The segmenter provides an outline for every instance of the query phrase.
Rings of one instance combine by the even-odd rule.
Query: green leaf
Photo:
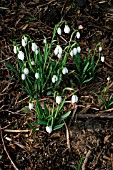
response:
[[[107,103],[104,98],[100,96],[95,93],[94,94],[101,100],[105,107],[107,107]]]
[[[64,123],[57,125],[52,129],[55,130],[59,129],[63,127]]]
[[[19,75],[19,74],[18,70],[13,67],[12,65],[5,61],[5,65],[14,72],[18,75]]]
[[[47,123],[47,122],[39,118],[37,124],[41,125],[45,125],[46,127]]]
[[[48,109],[45,103],[44,104],[44,111],[47,117],[48,116],[50,115],[50,114]]]
[[[70,115],[71,111],[68,111],[67,113],[61,116],[58,120],[58,122],[59,122],[65,119]]]
[[[27,125],[32,129],[35,131],[35,128],[28,122],[27,121]]]

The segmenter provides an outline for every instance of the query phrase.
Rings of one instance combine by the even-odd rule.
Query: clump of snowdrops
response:
[[[90,55],[83,60],[80,58],[81,48],[77,42],[78,39],[80,39],[80,31],[76,30],[71,31],[70,27],[65,23],[63,31],[61,28],[62,22],[58,23],[54,29],[52,38],[50,42],[44,37],[43,45],[44,45],[43,49],[39,47],[39,46],[35,41],[31,39],[29,35],[23,35],[21,41],[21,45],[15,41],[13,50],[15,55],[17,64],[16,68],[5,61],[6,66],[10,68],[16,75],[16,80],[22,84],[21,90],[24,90],[29,97],[29,110],[35,109],[36,115],[38,121],[33,123],[35,124],[42,125],[46,126],[46,130],[49,134],[54,130],[61,128],[64,124],[62,121],[70,115],[71,111],[67,111],[66,113],[62,114],[62,110],[65,103],[66,98],[64,95],[63,97],[58,93],[56,93],[58,87],[62,84],[64,77],[74,73],[78,72],[79,73],[72,75],[76,77],[80,85],[82,85],[87,82],[91,80],[96,69],[93,56],[91,59]],[[45,101],[43,104],[43,108],[38,98],[44,95],[50,95],[54,96],[52,108],[49,107]],[[66,43],[65,47],[61,45],[59,39],[55,37],[59,36],[64,40],[65,40],[62,36],[62,31],[65,34],[69,34],[69,39]],[[70,57],[74,57],[75,66],[75,70],[71,70],[69,71],[67,65],[67,61]],[[71,103],[74,104],[78,102],[78,97],[74,90],[71,99]]]

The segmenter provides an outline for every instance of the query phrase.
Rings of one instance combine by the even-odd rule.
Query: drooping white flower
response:
[[[30,110],[33,109],[34,105],[33,103],[29,103],[29,108]]]
[[[62,47],[59,45],[57,45],[54,51],[55,56],[56,55],[60,54],[61,56],[62,52]]]
[[[58,46],[58,53],[61,54],[62,54],[62,48],[59,44]]]
[[[54,52],[55,55],[58,55],[59,50],[58,47],[59,46],[56,46]]]
[[[52,79],[52,83],[56,83],[54,82],[58,81],[58,77],[55,75],[53,75]]]
[[[65,25],[64,30],[64,32],[68,34],[69,32],[70,34],[70,27],[67,25]]]
[[[31,65],[35,65],[35,63],[32,59],[31,64]]]
[[[56,96],[56,103],[59,104],[60,104],[62,100],[61,96]]]
[[[79,45],[77,48],[77,52],[80,53],[81,51],[81,49]]]
[[[77,52],[77,48],[73,48],[73,55],[76,55],[78,51]]]
[[[103,56],[101,56],[101,62],[104,62],[105,61],[105,57]]]
[[[19,59],[23,61],[24,59],[24,53],[21,51],[19,51],[18,56]]]
[[[62,71],[62,75],[63,73],[64,75],[68,73],[68,70],[65,66]]]
[[[62,58],[62,54],[58,53],[57,56],[59,59]]]
[[[77,95],[73,95],[71,99],[72,104],[79,102],[78,101],[78,96]]]
[[[19,50],[20,49],[16,46],[15,45],[13,50],[16,55],[17,53]]]
[[[21,74],[21,79],[24,80],[25,80],[26,76],[25,74]]]
[[[57,30],[58,35],[61,35],[62,32],[60,26]]]
[[[24,38],[24,39],[27,44],[28,39],[25,35]]]
[[[73,50],[72,51],[71,49],[70,54],[72,58],[74,54],[73,55]]]
[[[37,47],[36,43],[32,43],[32,51],[35,52],[37,50],[38,46]]]
[[[24,36],[22,39],[22,45],[24,48],[27,44],[28,38]]]
[[[52,131],[52,126],[46,126],[46,131],[50,134]]]
[[[79,39],[80,37],[80,32],[77,32],[76,34],[76,38]]]
[[[107,81],[110,81],[110,77],[107,77]]]
[[[39,73],[35,73],[35,78],[38,79],[39,77]]]
[[[24,74],[27,75],[29,74],[29,69],[28,68],[24,68]]]
[[[102,47],[100,45],[99,50],[100,53],[102,51]]]

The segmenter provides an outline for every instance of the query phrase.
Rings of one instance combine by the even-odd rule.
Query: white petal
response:
[[[25,75],[29,74],[29,72],[28,68],[24,68],[24,73]]]
[[[77,95],[73,95],[71,100],[72,104],[79,102],[78,101],[78,96]]]
[[[103,51],[102,50],[102,47],[99,47],[99,52]]]
[[[68,25],[65,25],[64,30],[64,32],[68,34],[70,31],[70,29]]]
[[[22,74],[21,77],[22,80],[25,80],[26,77],[25,74]]]
[[[80,53],[81,51],[81,49],[79,45],[77,48],[77,52]]]
[[[61,33],[61,29],[60,26],[57,30],[57,32],[60,36],[62,32]]]
[[[56,103],[59,104],[60,104],[62,100],[61,96],[56,96]]]
[[[105,61],[105,57],[103,56],[101,56],[101,62],[104,62]]]
[[[73,48],[73,55],[76,55],[77,53],[77,48]]]
[[[50,134],[52,131],[52,126],[46,126],[46,131]]]
[[[33,103],[29,103],[29,108],[30,110],[33,109],[34,105]]]
[[[73,57],[74,53],[73,55],[73,51],[72,49],[70,53],[71,57]]]
[[[32,43],[32,51],[35,52],[37,50],[38,46],[37,47],[36,43]]]
[[[18,56],[19,59],[23,61],[24,59],[24,53],[21,51],[19,51]]]
[[[81,38],[80,37],[80,32],[77,32],[76,35],[77,39]]]
[[[35,78],[38,79],[39,77],[39,73],[35,73]]]

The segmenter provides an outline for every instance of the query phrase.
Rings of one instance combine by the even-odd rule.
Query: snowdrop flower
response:
[[[105,57],[103,56],[101,56],[101,62],[104,62],[105,61]]]
[[[102,51],[102,47],[100,45],[99,50],[100,53]]]
[[[31,65],[35,65],[35,62],[33,61],[31,61]]]
[[[24,59],[24,53],[21,51],[19,51],[18,56],[19,59],[23,61]]]
[[[38,79],[39,77],[39,73],[35,73],[35,78]]]
[[[58,35],[61,35],[62,32],[60,26],[57,30]]]
[[[24,74],[27,75],[29,74],[29,72],[28,68],[24,68]]]
[[[52,131],[52,126],[46,126],[46,131],[50,134]]]
[[[26,77],[25,74],[22,74],[21,77],[22,80],[25,80]]]
[[[32,43],[32,51],[35,52],[37,50],[38,46],[37,47],[36,43]]]
[[[55,75],[53,75],[52,80],[52,81],[54,84],[57,80],[58,82],[58,77]]]
[[[67,25],[65,25],[64,30],[64,32],[68,34],[70,31],[70,27]]]
[[[81,51],[81,49],[79,45],[77,48],[77,52],[80,53]]]
[[[59,59],[62,58],[62,54],[57,53],[59,54],[57,56]]]
[[[61,96],[56,96],[56,103],[59,104],[60,104],[62,100]]]
[[[78,96],[77,95],[73,95],[71,99],[72,104],[79,102],[78,101]]]
[[[76,38],[79,39],[80,37],[80,32],[77,32],[76,34]]]
[[[73,55],[76,55],[77,53],[77,48],[73,48]]]
[[[110,77],[107,77],[107,81],[110,81]]]
[[[54,51],[54,54],[57,55],[58,58],[61,58],[62,53],[62,49],[60,45],[57,45]]]
[[[19,49],[17,46],[16,47],[15,45],[13,50],[16,55]]]
[[[43,43],[46,44],[47,42],[46,38],[44,38]]]
[[[29,108],[30,110],[33,109],[34,105],[33,103],[29,103]]]
[[[70,53],[71,57],[73,57],[74,53],[73,55],[73,51],[72,49]]]
[[[22,45],[24,48],[27,44],[28,38],[24,36],[22,39]]]
[[[65,66],[62,71],[62,74],[66,75],[64,74],[68,73],[68,70]]]

